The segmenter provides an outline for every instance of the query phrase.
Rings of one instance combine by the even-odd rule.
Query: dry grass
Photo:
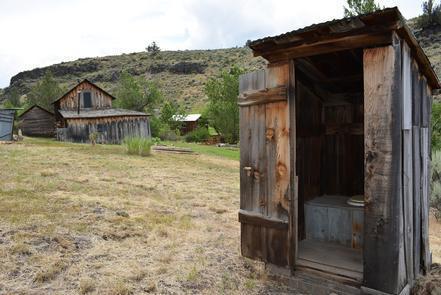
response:
[[[259,294],[293,292],[286,287],[268,280],[262,264],[240,257],[240,236],[237,212],[239,205],[239,165],[237,161],[224,158],[204,155],[187,155],[155,154],[147,158],[127,156],[122,146],[96,146],[65,144],[42,140],[26,139],[22,144],[0,145],[0,178],[2,182],[0,189],[0,294],[138,294],[142,293],[247,294]],[[431,219],[430,238],[434,262],[441,262],[441,225]]]
[[[262,273],[262,265],[240,257],[240,238],[237,210],[239,206],[239,161],[207,155],[188,155],[156,154],[146,158],[127,156],[123,146],[113,146],[68,144],[26,138],[22,144],[0,145],[0,205],[0,293],[71,294],[116,294],[169,293],[236,294],[267,293],[284,287],[270,287],[266,280],[257,274]]]

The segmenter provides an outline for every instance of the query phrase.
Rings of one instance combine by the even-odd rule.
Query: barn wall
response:
[[[92,84],[86,81],[84,81],[78,85],[74,88],[63,98],[57,103],[58,107],[62,110],[77,110],[78,106],[78,91],[90,91],[92,95],[92,109],[96,109],[111,108],[112,106],[112,98],[107,94]],[[80,98],[80,109],[83,108],[83,102]]]
[[[34,107],[28,111],[20,117],[20,128],[22,131],[23,135],[31,136],[53,137],[55,133],[55,119],[54,115],[47,112],[38,107]]]
[[[97,143],[115,144],[119,144],[127,137],[142,137],[147,138],[151,137],[149,121],[148,117],[132,117],[116,117],[104,118],[82,119],[67,119],[67,127],[62,129],[63,131],[58,135],[58,139],[61,140],[75,142],[89,142],[89,136],[93,131],[98,133]]]

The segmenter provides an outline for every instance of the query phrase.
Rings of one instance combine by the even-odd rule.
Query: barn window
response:
[[[83,107],[86,108],[91,108],[92,106],[92,102],[91,93],[89,92],[83,92]]]

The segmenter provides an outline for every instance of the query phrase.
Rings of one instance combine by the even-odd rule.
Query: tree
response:
[[[441,3],[437,5],[433,0],[427,0],[429,1],[424,1],[422,5],[423,11],[423,15],[419,16],[417,22],[417,26],[420,28],[426,28],[434,26],[441,25]]]
[[[150,45],[147,46],[146,50],[153,55],[156,55],[159,51],[160,53],[160,48],[154,40]]]
[[[36,104],[48,109],[52,109],[52,103],[62,95],[64,91],[55,80],[51,72],[47,71],[41,80],[39,81],[32,87],[30,92],[27,97],[27,103],[31,105]]]
[[[345,17],[351,17],[359,15],[364,14],[370,13],[381,9],[381,7],[375,3],[375,0],[347,0],[347,3],[348,7],[344,6],[344,13]]]
[[[156,84],[152,81],[148,81],[144,79],[136,79],[131,75],[127,71],[122,72],[116,92],[116,97],[119,99],[115,102],[117,106],[122,108],[139,111],[152,111],[154,107],[160,102],[162,98],[162,94],[160,90]]]
[[[4,103],[4,107],[11,108],[16,108],[21,106],[21,98],[19,94],[17,89],[13,88],[12,88],[6,96],[6,99]]]
[[[244,71],[236,66],[234,66],[228,71],[222,72],[219,77],[209,79],[205,87],[205,92],[208,98],[207,112],[211,123],[218,133],[220,133],[228,143],[237,143],[239,139],[239,108],[237,104],[237,98],[239,94],[239,75],[243,73]]]
[[[178,130],[182,125],[182,121],[175,120],[180,117],[184,117],[186,116],[185,112],[182,107],[180,107],[177,103],[173,101],[168,100],[163,103],[161,110],[159,118],[162,123],[162,124],[167,125],[171,128],[169,129],[174,131]]]

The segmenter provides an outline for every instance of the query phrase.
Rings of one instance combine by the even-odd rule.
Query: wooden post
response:
[[[402,123],[401,114],[402,109],[401,52],[400,42],[396,38],[391,46],[368,49],[364,49],[364,63],[365,151],[365,223],[363,256],[364,266],[364,274],[363,287],[395,295],[403,289],[404,257],[404,251],[402,241],[402,199],[401,194],[402,148],[401,127]]]

